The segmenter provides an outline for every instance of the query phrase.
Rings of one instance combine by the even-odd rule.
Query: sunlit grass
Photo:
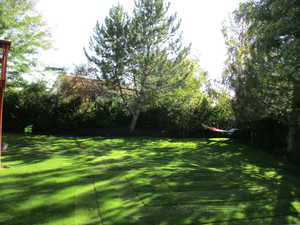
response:
[[[0,171],[0,224],[7,225],[80,225],[102,224],[106,225],[129,224],[189,225],[200,224],[240,224],[276,225],[300,223],[300,182],[298,177],[289,172],[288,165],[279,162],[267,154],[236,143],[229,139],[185,139],[115,138],[114,139],[17,135],[7,135],[4,140],[9,143],[9,152],[5,153],[3,161],[9,169]]]

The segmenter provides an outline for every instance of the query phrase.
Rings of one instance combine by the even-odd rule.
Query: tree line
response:
[[[249,0],[241,4],[234,13],[229,25],[224,28],[224,33],[228,51],[228,55],[224,79],[228,86],[234,91],[235,95],[232,103],[237,122],[241,124],[252,121],[271,118],[289,130],[281,129],[281,135],[286,139],[286,153],[296,152],[299,156],[299,145],[300,105],[300,13],[300,2],[296,0]]]
[[[91,37],[89,49],[83,49],[90,64],[76,67],[73,72],[73,77],[81,77],[97,84],[99,80],[102,85],[87,86],[85,92],[95,92],[95,97],[91,103],[84,100],[82,87],[77,87],[70,85],[71,81],[65,83],[65,90],[56,93],[52,92],[55,87],[48,91],[42,89],[47,89],[43,82],[29,84],[19,75],[23,72],[27,72],[34,63],[37,50],[49,47],[49,34],[45,32],[38,32],[46,29],[41,16],[34,9],[34,1],[20,1],[18,6],[12,1],[7,0],[4,4],[8,7],[13,7],[15,14],[15,20],[21,20],[22,28],[15,25],[15,29],[22,33],[24,28],[29,29],[25,40],[19,38],[18,32],[12,33],[13,37],[3,35],[3,38],[13,39],[14,44],[11,64],[19,66],[16,58],[25,58],[30,55],[27,67],[21,65],[25,70],[9,71],[10,80],[7,91],[6,104],[6,117],[8,129],[22,130],[31,124],[34,131],[61,130],[74,130],[74,128],[97,126],[101,128],[115,126],[125,126],[120,121],[127,117],[129,132],[133,133],[138,123],[140,127],[156,128],[162,130],[174,126],[175,133],[189,133],[189,130],[202,129],[201,123],[223,126],[228,126],[229,119],[225,119],[225,115],[231,113],[231,106],[224,106],[230,100],[224,91],[212,91],[212,88],[205,88],[207,74],[201,70],[198,62],[190,57],[190,46],[184,46],[181,39],[180,22],[176,15],[170,12],[170,4],[162,0],[136,0],[132,14],[126,13],[121,5],[113,6],[104,21],[98,21]],[[110,123],[112,115],[106,113],[99,113],[102,109],[107,112],[109,104],[122,114],[122,118]],[[55,70],[62,74],[66,72],[58,68],[48,67],[47,69]],[[164,127],[155,121],[155,112],[160,116],[156,117]],[[150,112],[154,114],[151,122]],[[209,116],[208,112],[216,112]],[[32,45],[26,48],[28,42]],[[99,118],[100,114],[106,117]],[[25,11],[18,10],[23,7]],[[23,46],[21,52],[19,46]],[[223,104],[223,110],[219,105]],[[16,125],[13,121],[19,121]],[[95,121],[89,123],[83,121]]]
[[[23,85],[22,89],[12,87],[8,87],[6,92],[4,118],[4,127],[6,131],[22,133],[27,132],[39,134],[66,135],[82,135],[91,136],[95,135],[108,136],[126,136],[131,135],[175,137],[206,137],[210,134],[203,128],[202,124],[212,124],[216,126],[226,127],[230,127],[232,120],[228,120],[228,113],[231,113],[228,103],[229,99],[222,92],[210,97],[199,92],[195,94],[195,92],[202,83],[198,80],[191,80],[190,89],[179,90],[178,92],[167,95],[141,112],[139,122],[134,133],[130,134],[127,127],[131,117],[130,113],[123,106],[121,99],[117,96],[112,97],[103,93],[94,100],[87,99],[86,94],[77,88],[73,89],[65,85],[57,92],[47,87],[45,82],[38,82]]]

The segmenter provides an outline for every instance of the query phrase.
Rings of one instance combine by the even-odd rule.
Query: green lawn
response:
[[[131,224],[146,225],[196,225],[200,224],[237,225],[251,224],[264,225],[300,224],[300,179],[286,170],[287,166],[276,162],[272,157],[260,151],[256,151],[234,143],[228,139],[191,139],[187,140],[171,139],[139,139],[135,138],[117,139],[8,135],[4,140],[9,143],[10,151],[4,156],[4,164],[11,168],[0,171],[0,225],[94,225],[98,224],[109,225]]]

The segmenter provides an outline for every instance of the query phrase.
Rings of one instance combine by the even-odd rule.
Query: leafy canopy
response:
[[[292,115],[299,114],[300,98],[300,31],[299,27],[300,15],[299,13],[300,7],[299,1],[295,0],[250,0],[241,4],[238,10],[235,11],[233,24],[225,33],[228,48],[227,73],[227,79],[231,87],[235,90],[236,98],[236,111],[247,120],[259,117],[263,117],[270,116],[289,121],[294,124],[298,119]]]
[[[8,79],[13,80],[17,80],[21,79],[20,74],[28,71],[37,64],[37,55],[40,50],[50,48],[50,34],[45,23],[42,20],[42,16],[35,9],[36,0],[0,0],[0,39],[8,40],[12,42],[12,46],[9,61],[10,64],[9,69]]]

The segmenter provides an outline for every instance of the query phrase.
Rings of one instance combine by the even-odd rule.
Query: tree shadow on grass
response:
[[[105,170],[101,171],[93,169],[89,164],[90,160],[90,156],[97,157],[104,156],[115,149],[122,147],[113,143],[107,149],[100,145],[96,146],[100,138],[84,139],[80,145],[76,138],[68,138],[62,139],[53,137],[41,136],[37,138],[33,136],[15,136],[10,140],[10,145],[13,150],[9,151],[4,162],[15,165],[0,175],[1,179],[0,202],[0,224],[6,225],[35,224],[91,224],[99,224],[100,219],[96,202],[94,184],[96,180],[104,181],[108,183],[112,182],[112,186],[116,189],[117,185],[114,180],[114,176],[117,177],[124,172],[113,166],[110,166],[108,171]],[[122,194],[123,198],[134,195],[125,182],[118,191],[118,195]],[[104,203],[110,200],[105,198],[105,196],[110,197],[114,190],[109,189],[106,191],[101,190],[101,197]],[[108,160],[106,164],[111,165],[113,160]],[[95,211],[93,216],[90,211]],[[51,164],[51,161],[59,161]],[[112,171],[116,171],[113,175]],[[92,206],[92,210],[88,209]]]
[[[298,177],[294,174],[289,173],[286,169],[288,165],[278,161],[270,155],[244,146],[236,143],[231,140],[212,140],[207,141],[206,145],[211,146],[216,154],[214,155],[209,152],[206,154],[202,151],[204,158],[209,160],[203,160],[201,165],[211,166],[224,172],[224,174],[231,174],[228,178],[228,183],[236,184],[240,191],[236,193],[231,194],[232,199],[229,201],[238,201],[242,203],[241,207],[246,219],[251,219],[256,220],[260,218],[267,221],[265,224],[289,224],[295,221],[299,223],[299,217],[300,207],[296,209],[294,203],[298,201],[299,205],[300,193],[300,183]],[[204,148],[203,143],[200,148]]]
[[[61,220],[65,217],[70,217],[74,210],[74,202],[70,193],[66,192],[66,195],[59,194],[67,189],[72,188],[81,188],[79,185],[76,187],[76,182],[72,180],[63,182],[56,182],[54,179],[62,175],[67,175],[67,171],[62,169],[54,169],[52,170],[47,170],[36,172],[28,172],[24,173],[20,172],[14,174],[10,174],[5,176],[1,175],[1,185],[0,224],[6,225],[33,224],[46,224],[51,221]]]
[[[166,225],[183,224],[220,224],[254,224],[269,225],[299,223],[299,207],[295,209],[295,203],[300,198],[299,181],[293,174],[286,172],[284,164],[277,162],[268,155],[235,143],[228,139],[192,139],[180,140],[176,139],[122,138],[111,139],[91,138],[26,137],[19,136],[18,146],[22,151],[11,151],[8,158],[12,164],[16,161],[27,165],[15,163],[16,167],[0,173],[1,196],[0,225],[19,225],[21,220],[25,225],[36,224],[80,224],[84,225],[103,224],[162,224]],[[26,158],[31,153],[31,158]]]
[[[293,201],[298,201],[300,195],[295,176],[286,173],[281,163],[277,163],[274,159],[260,152],[248,149],[244,146],[236,144],[230,140],[192,140],[174,140],[168,143],[184,143],[190,141],[199,143],[197,147],[188,145],[160,147],[156,145],[152,145],[148,139],[142,145],[140,141],[132,139],[122,146],[120,152],[128,149],[130,153],[120,159],[108,159],[91,164],[95,167],[105,165],[102,170],[109,174],[120,172],[132,189],[136,194],[137,201],[142,203],[141,209],[134,214],[138,224],[205,224],[210,223],[229,224],[287,224],[293,221],[299,221],[299,210],[292,205]],[[108,217],[104,215],[114,215],[123,210],[130,211],[124,209],[114,208],[109,211],[102,210],[102,215],[106,218],[107,224],[122,224],[123,219],[114,216]],[[280,195],[280,190],[288,190]]]

